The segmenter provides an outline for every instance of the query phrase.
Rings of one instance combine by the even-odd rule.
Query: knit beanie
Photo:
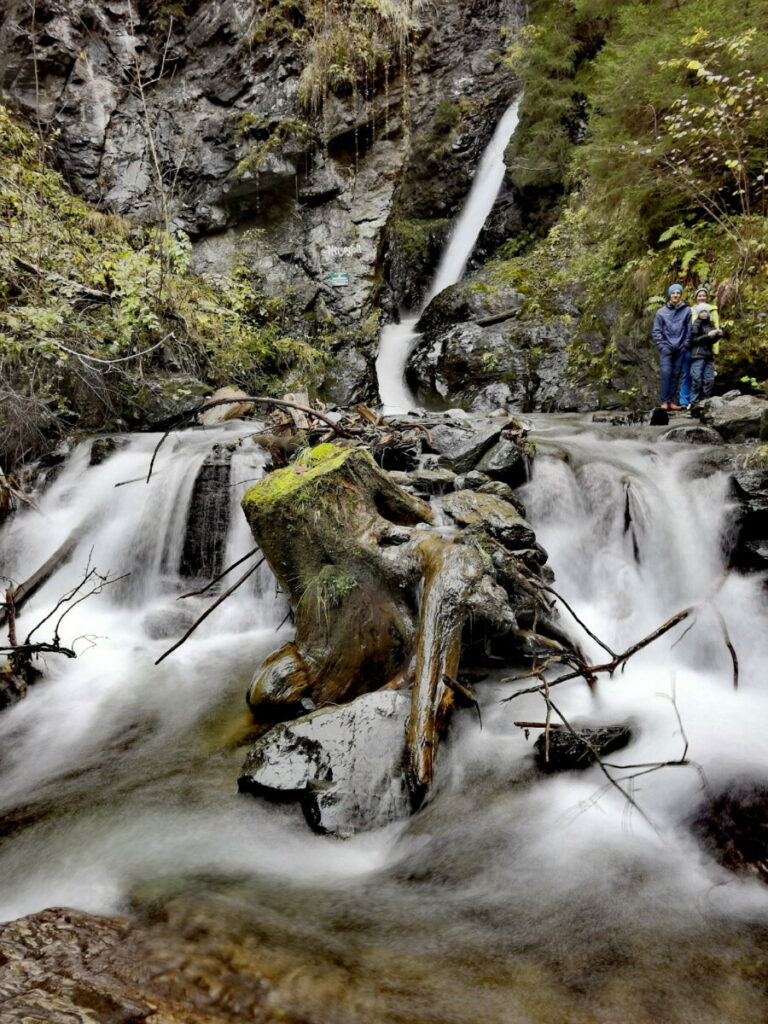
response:
[[[672,284],[668,289],[668,295],[671,295],[673,291],[679,291],[682,295],[683,289],[682,285],[678,284]]]

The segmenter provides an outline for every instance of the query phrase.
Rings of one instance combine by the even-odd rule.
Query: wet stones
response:
[[[511,550],[531,548],[536,542],[534,531],[513,505],[497,495],[465,490],[454,493],[442,498],[442,510],[461,527],[481,526]]]
[[[685,424],[672,427],[660,436],[659,440],[679,443],[703,445],[720,445],[724,442],[721,434],[713,428],[697,424]]]
[[[92,441],[89,462],[89,466],[97,466],[101,464],[114,453],[127,445],[127,439],[123,437],[106,436],[96,438]]]
[[[222,447],[216,447],[204,461],[197,474],[190,503],[179,570],[183,577],[216,576],[223,567],[223,557],[229,520],[230,498],[230,467],[231,453]]]
[[[597,759],[627,746],[632,738],[631,728],[627,725],[616,725],[591,728],[579,728],[572,732],[563,726],[550,728],[548,750],[546,750],[545,733],[541,733],[534,744],[536,762],[543,771],[550,772],[585,769],[595,763]]]
[[[732,784],[700,808],[691,825],[692,829],[718,863],[732,871],[754,875],[764,882],[768,882],[768,784],[764,781],[742,780]]]
[[[483,418],[478,422],[465,422],[460,424],[444,423],[431,428],[431,446],[433,450],[442,455],[456,473],[466,473],[476,468],[478,462],[487,451],[498,441],[504,423]]]
[[[760,438],[765,415],[768,410],[768,400],[754,396],[742,395],[737,392],[729,392],[725,396],[710,398],[700,404],[700,417],[703,424],[714,427],[725,441],[736,442]]]
[[[410,695],[396,690],[384,690],[364,695],[344,706],[323,709],[274,728],[257,742],[248,755],[238,782],[241,791],[278,799],[298,799],[309,823],[317,831],[343,837],[363,829],[375,828],[410,815],[410,804],[403,777],[402,768],[406,724],[410,709]]]

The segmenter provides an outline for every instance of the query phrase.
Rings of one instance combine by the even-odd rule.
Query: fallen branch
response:
[[[722,614],[713,602],[712,607],[719,624],[723,640],[728,650],[731,657],[733,669],[733,686],[734,690],[738,690],[739,676],[739,661],[735,650],[732,644],[725,620]]]
[[[212,587],[234,569],[258,552],[260,549],[257,545],[246,554],[226,568],[218,575],[202,588],[180,595],[177,599],[179,600],[199,595],[204,593]],[[263,558],[258,564],[260,565],[264,560]]]
[[[653,822],[642,809],[631,794],[626,791],[610,773],[594,745],[576,731],[547,694],[545,698],[548,708],[556,713],[567,730],[576,740],[584,745],[589,750],[598,766],[608,781],[610,785],[619,791],[631,807],[637,811],[643,819],[653,830],[659,836],[659,831]]]
[[[584,677],[588,682],[599,673],[607,673],[612,674],[618,668],[623,665],[636,653],[663,635],[693,613],[695,609],[690,607],[678,613],[660,627],[644,638],[631,646],[608,662],[600,665],[588,666],[581,663],[578,668],[547,683],[543,683],[520,690],[511,696],[503,699],[502,703],[509,702],[524,694],[542,692],[546,687],[550,688],[577,677]],[[500,680],[504,682],[513,681],[524,676]]]
[[[54,574],[60,568],[70,561],[78,544],[90,526],[90,519],[86,519],[79,526],[74,529],[66,539],[46,561],[29,578],[13,590],[13,600],[16,612],[20,610],[24,605]],[[7,609],[2,609],[0,613],[0,625],[4,624],[7,618]]]
[[[482,730],[482,717],[479,702],[476,693],[472,687],[463,684],[458,680],[447,674],[443,674],[443,683],[448,687],[460,698],[462,703],[474,707],[477,713],[480,727]]]
[[[252,566],[229,588],[220,595],[190,627],[181,638],[157,659],[154,664],[158,665],[167,657],[181,646],[213,611],[221,604],[251,576],[262,563],[264,560],[263,558]]]
[[[19,267],[42,279],[49,280],[58,284],[64,285],[67,289],[96,302],[110,302],[113,297],[110,293],[82,285],[53,271],[48,271],[18,256],[14,256],[14,260]]]
[[[260,396],[244,396],[239,398],[220,399],[200,404],[183,415],[180,422],[175,424],[164,432],[153,451],[147,476],[146,483],[150,481],[156,459],[160,449],[167,438],[172,432],[206,411],[221,405],[242,404],[256,404],[269,405],[285,409],[294,409],[321,420],[330,426],[336,434],[347,438],[351,435],[323,413],[306,406],[282,400]]]
[[[539,588],[552,594],[556,599],[562,603],[577,623],[587,634],[591,638],[613,658],[617,657],[616,653],[594,634],[579,617],[567,601],[556,591],[550,586],[542,583]]]

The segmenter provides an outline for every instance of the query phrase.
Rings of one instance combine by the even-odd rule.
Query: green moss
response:
[[[309,469],[305,461],[297,461],[287,468],[274,471],[251,487],[246,493],[241,503],[248,518],[251,510],[258,510],[259,515],[279,503],[286,509],[291,503],[297,503],[300,510],[320,492],[324,491],[324,482],[351,457],[372,459],[368,452],[361,449],[341,448],[328,442],[311,450]]]
[[[426,259],[430,257],[434,246],[436,237],[441,235],[448,222],[448,218],[433,218],[429,219],[399,219],[394,221],[393,228],[397,247],[407,256],[411,259]]]
[[[297,613],[310,616],[328,633],[330,624],[330,611],[340,606],[348,595],[360,585],[354,576],[335,565],[328,564],[323,566],[317,574],[306,580],[302,581],[303,591],[297,605]]]
[[[156,393],[155,383],[168,378],[167,364],[174,364],[174,379],[198,380],[209,387],[232,383],[251,393],[283,393],[295,384],[314,387],[323,358],[322,346],[308,342],[309,329],[301,321],[301,311],[291,294],[267,297],[252,269],[248,235],[242,235],[243,251],[231,273],[213,282],[191,271],[191,240],[182,232],[169,232],[148,224],[137,228],[118,216],[100,214],[71,193],[60,175],[48,166],[46,145],[0,103],[0,220],[4,224],[0,251],[0,379],[6,389],[0,402],[0,458],[8,469],[16,462],[34,457],[55,439],[57,430],[71,426],[74,416],[82,429],[109,429],[118,416],[142,422],[147,411],[141,395]],[[97,290],[103,301],[82,301],[83,289]]]
[[[744,468],[753,469],[764,471],[768,470],[768,444],[760,444],[753,449],[744,459]]]

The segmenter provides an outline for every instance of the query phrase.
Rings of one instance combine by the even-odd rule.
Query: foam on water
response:
[[[24,513],[0,538],[3,565],[37,566],[86,515],[92,522],[77,554],[23,613],[20,632],[78,579],[87,560],[118,572],[129,557],[137,577],[130,588],[108,590],[75,609],[62,635],[96,634],[95,643],[75,661],[49,657],[47,678],[0,719],[0,789],[6,837],[0,851],[0,917],[10,918],[57,904],[104,912],[125,911],[142,890],[164,898],[183,884],[193,900],[234,885],[233,906],[275,920],[297,946],[335,936],[349,958],[403,972],[415,992],[428,969],[437,990],[451,994],[439,1020],[518,1022],[569,1018],[570,1010],[546,1000],[536,1012],[518,1009],[537,992],[559,999],[552,985],[607,986],[602,992],[626,991],[632,1009],[578,1020],[756,1022],[748,976],[736,1004],[717,1002],[732,993],[727,955],[759,960],[768,893],[758,881],[728,873],[699,847],[688,824],[705,795],[702,776],[714,791],[737,777],[768,778],[765,600],[762,579],[724,573],[721,539],[730,518],[726,478],[692,474],[696,450],[643,440],[611,440],[554,426],[545,436],[568,457],[553,457],[542,443],[522,498],[557,575],[556,588],[597,635],[618,652],[686,606],[697,605],[696,615],[633,657],[612,679],[602,677],[594,691],[578,680],[552,690],[554,702],[574,725],[632,721],[635,739],[609,762],[628,765],[680,759],[687,738],[691,766],[662,768],[626,784],[648,821],[608,784],[598,768],[544,777],[532,766],[532,741],[513,722],[543,719],[544,705],[536,694],[501,703],[519,684],[481,683],[482,729],[471,711],[458,713],[451,739],[442,749],[432,802],[410,821],[344,843],[310,834],[297,808],[271,805],[234,792],[244,752],[236,736],[249,674],[261,658],[291,634],[276,631],[286,609],[267,570],[224,605],[178,652],[155,668],[154,660],[180,632],[152,639],[152,623],[178,609],[177,594],[190,583],[174,574],[172,552],[182,503],[213,438],[195,431],[161,452],[155,482],[114,489],[114,483],[145,473],[155,438],[136,437],[100,467],[87,468],[87,447],[80,449],[42,501],[42,515]],[[227,562],[251,546],[234,491]],[[234,455],[232,482],[258,476],[261,456],[244,445]],[[732,665],[709,600],[717,602],[740,660],[740,690],[732,689]],[[608,657],[563,610],[562,624],[595,662]],[[727,933],[724,971],[691,981],[691,963],[717,963]],[[649,984],[664,1008],[639,1009]],[[387,1021],[388,998],[382,988],[373,1017]],[[231,443],[246,431],[232,426],[213,439]],[[438,1019],[411,1010],[407,1020]],[[207,598],[193,599],[198,615]]]

